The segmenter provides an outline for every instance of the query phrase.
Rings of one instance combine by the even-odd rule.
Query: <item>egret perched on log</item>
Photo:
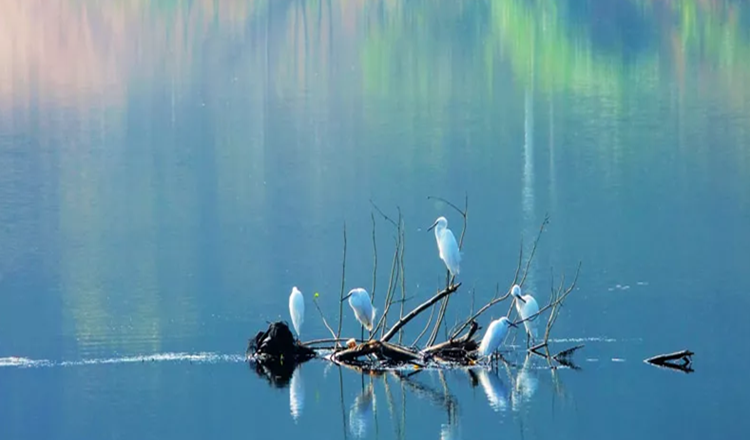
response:
[[[361,325],[369,331],[373,330],[375,319],[376,309],[372,306],[370,297],[367,291],[362,288],[353,288],[347,295],[342,298],[342,301],[348,298],[349,304],[355,314],[356,319],[361,323]]]
[[[478,351],[481,356],[487,356],[495,352],[506,335],[509,327],[516,327],[507,317],[504,316],[491,322],[480,344]]]
[[[434,229],[440,257],[444,262],[451,275],[455,277],[459,274],[461,256],[457,242],[454,235],[451,230],[447,228],[448,223],[446,217],[440,216],[427,231]]]
[[[539,308],[538,304],[532,295],[522,295],[521,287],[517,284],[512,287],[511,292],[516,300],[515,307],[525,327],[527,335],[527,348],[529,345],[529,341],[535,341],[537,337],[537,331],[535,321],[536,317],[535,315],[539,312]],[[527,320],[527,318],[534,316],[532,318]]]
[[[301,332],[301,328],[304,321],[304,312],[305,310],[304,299],[301,293],[295,285],[289,298],[289,310],[293,326],[298,337],[299,338]]]

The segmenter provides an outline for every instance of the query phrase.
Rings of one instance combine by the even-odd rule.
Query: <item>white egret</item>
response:
[[[453,277],[459,274],[461,255],[457,242],[454,235],[451,230],[447,228],[448,223],[446,217],[440,216],[427,231],[434,229],[440,257],[444,262],[447,268]]]
[[[478,351],[481,356],[487,356],[495,352],[506,335],[509,327],[516,327],[507,317],[504,316],[491,322],[480,344]]]
[[[520,318],[522,319],[527,335],[527,348],[529,345],[529,341],[534,342],[537,338],[536,317],[535,315],[539,312],[539,308],[538,304],[532,295],[522,295],[521,287],[517,284],[512,287],[511,293],[512,293],[516,300],[515,306]],[[528,320],[526,318],[534,316],[534,317]]]
[[[304,312],[305,310],[304,299],[301,293],[295,285],[289,298],[289,309],[293,326],[299,339],[302,325],[304,321]]]
[[[367,291],[362,288],[353,288],[342,300],[348,299],[349,304],[355,314],[356,319],[361,323],[361,325],[369,331],[372,331],[375,321],[376,309],[372,306],[370,297]]]

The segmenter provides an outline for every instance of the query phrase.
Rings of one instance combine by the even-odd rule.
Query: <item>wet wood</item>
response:
[[[352,348],[340,351],[333,355],[333,360],[344,363],[353,361],[368,355],[375,355],[377,358],[390,361],[394,363],[400,363],[420,361],[421,356],[402,347],[377,340],[361,344]]]
[[[694,351],[686,350],[676,352],[657,355],[645,360],[648,363],[660,367],[681,371],[686,373],[690,373],[694,371],[692,367],[692,358]]]
[[[432,346],[422,350],[423,355],[427,356],[436,354],[441,352],[456,352],[456,350],[462,350],[471,351],[476,350],[477,346],[476,342],[472,338],[479,326],[475,321],[472,321],[468,332],[464,335],[458,338],[452,339]]]
[[[443,298],[457,291],[461,284],[462,283],[454,284],[439,292],[423,303],[418,306],[394,324],[391,328],[380,340],[382,342],[387,342],[400,331],[399,330],[415,317],[425,310],[426,310]]]

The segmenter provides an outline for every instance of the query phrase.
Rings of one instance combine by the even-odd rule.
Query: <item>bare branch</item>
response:
[[[527,262],[522,279],[518,284],[521,286],[523,286],[528,275],[530,266],[532,262],[540,239],[545,227],[548,225],[550,218],[547,213],[539,229],[537,236],[534,240],[530,256]]]
[[[460,215],[465,216],[465,215],[464,211],[457,207],[456,205],[449,201],[441,197],[435,196],[427,196],[428,201],[429,200],[437,200],[441,201],[445,203],[457,211]]]
[[[450,286],[442,291],[439,292],[431,298],[418,306],[402,318],[390,328],[390,329],[381,339],[382,343],[389,340],[406,324],[423,311],[444,297],[453,293],[461,286],[461,282]]]
[[[434,304],[432,308],[431,307],[431,312],[427,322],[424,328],[420,334],[417,337],[412,344],[412,346],[416,346],[417,345],[419,340],[422,338],[429,328],[432,321],[434,315],[435,309]]]
[[[339,311],[338,328],[335,337],[337,339],[341,338],[340,337],[342,325],[343,303],[345,284],[346,262],[347,239],[346,232],[346,223],[344,223],[343,228],[343,248],[342,269],[341,288],[340,292]]]
[[[397,223],[383,212],[374,202],[371,198],[370,203],[379,214],[387,221],[391,223],[394,227],[398,227]]]
[[[405,270],[404,256],[405,254],[405,231],[403,226],[404,224],[401,213],[400,209],[399,207],[400,230],[401,236],[400,234],[401,251],[399,256],[400,264],[401,292],[401,302],[399,316],[400,319],[403,318],[405,298],[406,298]],[[398,343],[401,344],[403,337],[403,330],[399,332],[399,336]]]
[[[501,297],[497,297],[492,300],[481,308],[475,313],[467,319],[461,327],[453,333],[452,338],[454,338],[464,330],[471,322],[475,320],[481,315],[494,305],[503,301],[507,299],[511,295],[511,290],[509,289],[506,294]]]
[[[373,257],[373,276],[372,293],[371,297],[373,302],[375,301],[376,288],[377,274],[377,266],[378,260],[377,255],[376,232],[376,223],[375,218],[373,213],[371,211],[372,231]]]
[[[317,298],[313,298],[313,302],[321,317],[325,326],[329,331],[331,335],[334,340],[333,342],[338,342],[339,337],[336,334],[329,325],[323,313],[318,304]],[[309,342],[304,344],[305,345],[309,344]]]
[[[397,279],[398,262],[398,258],[400,247],[398,240],[396,240],[394,255],[392,261],[392,266],[388,283],[388,288],[384,302],[383,312],[380,317],[370,336],[370,341],[374,336],[380,327],[381,329],[381,336],[384,331],[387,320],[387,316],[391,305],[394,285]]]
[[[427,345],[429,346],[433,345],[437,337],[440,326],[441,325],[447,309],[448,303],[448,296],[442,301],[440,309],[438,313],[437,318],[429,339],[428,338]]]

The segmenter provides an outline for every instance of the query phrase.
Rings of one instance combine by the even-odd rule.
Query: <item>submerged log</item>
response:
[[[381,360],[385,360],[394,364],[403,363],[411,363],[421,361],[421,356],[402,347],[390,343],[373,340],[336,353],[332,357],[334,361],[343,363],[355,361],[360,358],[371,354]]]
[[[662,354],[654,356],[645,360],[645,362],[656,366],[685,372],[686,373],[690,373],[694,371],[692,367],[692,357],[695,353],[687,349],[680,351],[666,354]]]
[[[423,356],[427,359],[438,358],[449,361],[461,363],[466,365],[470,365],[474,359],[478,345],[476,341],[472,339],[479,327],[475,321],[471,321],[469,331],[461,337],[453,339],[425,348],[422,352]]]

